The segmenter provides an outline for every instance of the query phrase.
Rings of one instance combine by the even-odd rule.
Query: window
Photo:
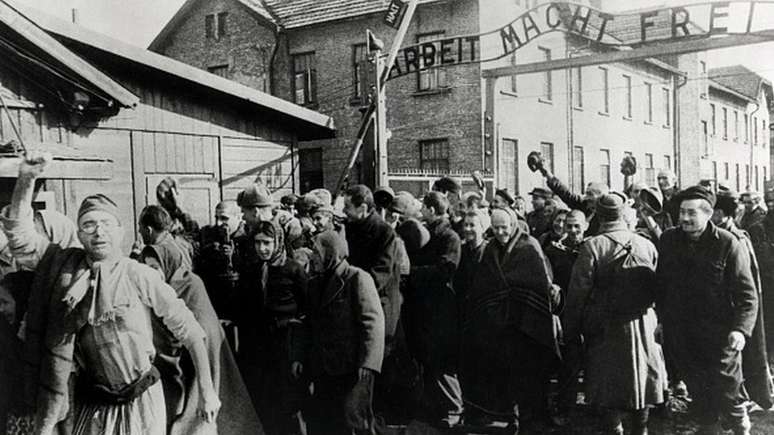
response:
[[[726,140],[728,139],[728,117],[727,108],[723,107],[725,108],[722,108],[722,115],[723,139]]]
[[[504,183],[502,187],[506,187],[510,191],[519,192],[518,175],[518,141],[515,139],[503,139],[502,141],[502,145],[499,156],[501,172],[501,181]]]
[[[551,71],[547,71],[543,73],[542,94],[542,99],[546,101],[552,101],[552,75]],[[538,48],[542,55],[544,61],[550,61],[552,57],[551,50],[547,48],[540,47]]]
[[[361,62],[367,60],[368,53],[366,44],[361,43],[352,45],[353,84],[353,94],[355,98],[363,99],[365,96],[361,87],[364,79],[363,74]]]
[[[757,121],[757,117],[753,117],[752,125],[753,133],[753,145],[757,145],[758,143],[758,138]]]
[[[582,68],[579,67],[574,70],[574,101],[575,107],[582,108],[583,106],[583,87],[582,72]]]
[[[736,190],[739,191],[740,191],[741,186],[740,173],[740,166],[738,163],[735,165],[736,179]]]
[[[205,16],[205,37],[209,39],[210,38],[214,38],[215,36],[215,16],[212,14]]]
[[[625,118],[630,119],[632,118],[632,80],[630,76],[624,75],[623,78],[625,86],[625,98],[624,102]]]
[[[584,151],[582,147],[578,146],[573,146],[573,188],[577,191],[583,192],[585,188],[585,176],[584,171],[585,167],[584,162]]]
[[[604,67],[599,68],[601,75],[603,91],[602,113],[609,114],[609,74],[608,69]]]
[[[554,150],[553,143],[541,142],[541,153],[545,160],[545,165],[552,174],[555,168],[554,167]]]
[[[611,183],[610,152],[610,150],[602,149],[600,151],[600,177],[601,181],[605,182],[609,187]]]
[[[755,186],[755,190],[758,191],[759,189],[759,167],[757,164],[754,168]]]
[[[744,143],[748,143],[749,141],[749,115],[745,113],[744,118]]]
[[[766,124],[765,118],[761,120],[762,125],[761,136],[761,145],[764,146],[765,146],[766,140],[765,142]]]
[[[436,68],[418,72],[418,91],[427,91],[439,89],[447,86],[446,81],[446,73],[444,68]],[[444,32],[435,32],[416,36],[419,43],[437,40],[443,38],[445,34]],[[424,57],[420,56],[421,67],[434,65],[440,63],[440,43],[435,43],[435,51],[436,55],[432,60],[426,61]]]
[[[645,180],[648,186],[656,186],[656,175],[655,171],[653,154],[645,153]]]
[[[746,186],[750,186],[751,182],[751,175],[750,166],[751,165],[747,164],[745,166],[745,180],[746,184],[745,189],[748,190]]]
[[[737,110],[734,110],[734,135],[733,140],[738,143],[739,137],[739,115]]]
[[[207,68],[208,72],[217,75],[221,77],[228,78],[228,72],[229,66],[230,65],[226,64],[225,65],[221,65],[211,66]]]
[[[510,76],[510,92],[517,94],[518,92],[517,79],[518,75],[515,74]],[[517,62],[516,58],[516,54],[515,52],[511,54],[510,62],[511,60],[511,66],[515,66]]]
[[[730,163],[726,162],[724,164],[724,178],[725,180],[729,180],[730,177],[729,164]]]
[[[652,88],[652,84],[646,82],[645,84],[646,102],[647,106],[646,107],[646,123],[653,123],[653,101]]]
[[[228,29],[227,25],[228,19],[228,12],[222,12],[217,14],[209,14],[205,16],[205,37],[208,39],[224,37],[228,34]]]
[[[712,164],[713,181],[715,182],[715,185],[717,185],[718,175],[718,168],[717,161],[713,161]]]
[[[322,148],[315,148],[311,149],[299,149],[299,179],[301,194],[317,188],[323,187],[323,177]]]
[[[763,166],[763,175],[764,189],[767,187],[765,185],[768,180],[767,167],[765,166]]]
[[[227,22],[228,16],[228,12],[222,12],[217,14],[217,34],[219,38],[228,35]]]
[[[706,75],[707,71],[706,62],[704,61],[700,61],[700,71],[702,75]]]
[[[715,104],[710,104],[710,123],[711,129],[710,131],[712,136],[716,136],[716,109]]]
[[[670,90],[667,88],[663,88],[662,91],[663,95],[664,109],[665,120],[663,125],[667,127],[671,125],[671,115],[670,94]]]
[[[706,156],[710,154],[709,144],[708,137],[708,129],[707,122],[705,121],[701,121],[702,129],[702,144],[704,152],[702,153]]]
[[[317,82],[315,62],[315,56],[314,52],[298,54],[292,56],[294,76],[294,89],[295,103],[301,105],[307,105],[317,103]]]
[[[666,155],[664,156],[663,167],[665,169],[672,170],[672,164],[671,157],[670,155]]]
[[[448,139],[436,139],[430,140],[420,141],[420,169],[435,172],[446,172],[450,170],[449,153],[449,146]]]

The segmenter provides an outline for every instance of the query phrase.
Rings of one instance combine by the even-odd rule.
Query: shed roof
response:
[[[74,53],[50,35],[33,20],[29,18],[26,12],[5,0],[0,0],[0,22],[10,28],[14,33],[42,51],[68,70],[87,82],[106,95],[125,107],[131,107],[139,103],[139,98],[85,60]]]
[[[270,110],[289,120],[293,127],[298,128],[299,139],[307,140],[330,138],[335,136],[334,120],[328,116],[218,76],[178,61],[120,41],[57,18],[31,8],[20,8],[23,12],[45,30],[61,39],[71,40],[97,50],[114,55],[123,61],[138,64],[171,76],[176,80],[217,92],[227,97],[246,102],[263,110]]]

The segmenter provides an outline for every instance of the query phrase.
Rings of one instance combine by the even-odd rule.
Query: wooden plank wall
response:
[[[224,199],[235,199],[239,192],[259,178],[265,183],[274,194],[276,200],[280,199],[282,195],[293,191],[297,178],[293,176],[292,162],[298,159],[291,156],[291,148],[284,145],[266,141],[230,138],[224,138],[222,144],[223,179],[222,183]]]

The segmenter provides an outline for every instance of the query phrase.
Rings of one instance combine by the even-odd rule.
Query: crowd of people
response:
[[[33,212],[31,205],[36,180],[43,175],[49,156],[31,152],[21,165],[11,204],[3,210],[0,261],[0,341],[4,351],[0,361],[0,427],[4,433],[143,434],[384,434],[397,424],[445,430],[454,427],[542,432],[567,426],[580,399],[597,411],[603,433],[647,434],[649,414],[672,396],[691,397],[690,410],[702,433],[750,434],[749,403],[770,409],[773,392],[766,349],[774,335],[763,322],[774,303],[774,212],[774,191],[740,195],[723,185],[677,188],[675,174],[662,170],[656,187],[629,180],[634,171],[621,167],[628,180],[621,193],[594,182],[575,193],[532,157],[529,168],[544,175],[546,186],[533,189],[529,214],[524,199],[500,188],[488,194],[482,179],[474,174],[475,189],[464,192],[458,180],[442,177],[421,198],[385,187],[350,186],[338,196],[322,188],[276,201],[266,187],[258,182],[215,208],[214,224],[201,228],[181,207],[176,181],[166,178],[157,189],[158,204],[145,207],[137,220],[139,233],[129,257],[120,251],[126,227],[115,203],[102,193],[85,198],[74,222],[55,212]]]

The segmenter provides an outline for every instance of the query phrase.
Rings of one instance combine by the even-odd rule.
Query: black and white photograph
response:
[[[774,435],[774,191],[774,0],[0,0],[0,435]]]

